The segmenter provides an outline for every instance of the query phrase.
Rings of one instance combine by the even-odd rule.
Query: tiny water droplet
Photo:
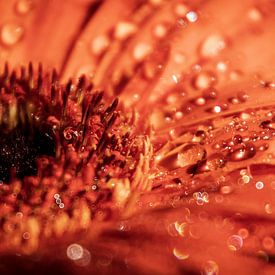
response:
[[[0,32],[1,38],[1,42],[6,46],[10,47],[18,43],[23,36],[24,32],[24,28],[20,25],[14,22],[10,22],[3,25],[2,24],[1,30],[1,34]]]

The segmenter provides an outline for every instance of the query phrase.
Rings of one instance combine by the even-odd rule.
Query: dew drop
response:
[[[228,160],[233,162],[246,160],[255,156],[256,152],[256,149],[254,145],[250,144],[244,144],[246,145],[241,145],[240,147],[236,149],[232,152],[228,154]]]
[[[30,0],[18,0],[15,5],[15,12],[16,10],[17,14],[22,15],[27,15],[25,14],[29,13],[33,6],[33,2]]]
[[[201,146],[197,144],[189,144],[184,147],[182,151],[178,153],[177,158],[177,165],[180,167],[184,167],[186,166],[197,162],[200,161],[206,157],[206,153],[205,149]]]
[[[260,190],[264,188],[264,183],[262,181],[258,181],[257,183],[256,181],[255,187],[256,185],[256,189]]]
[[[186,15],[187,20],[192,23],[196,22],[198,19],[198,14],[194,11],[189,11]]]
[[[201,97],[198,97],[198,98],[194,100],[194,104],[198,106],[202,106],[206,104],[206,102],[205,98]]]
[[[205,158],[206,154],[205,150],[201,145],[197,144],[188,144],[186,145],[177,147],[167,155],[159,159],[159,164],[164,167],[168,169],[175,169],[180,167],[184,167],[190,165],[195,164]]]
[[[82,258],[83,254],[83,247],[80,245],[75,243],[70,245],[67,248],[67,257],[72,260],[78,260]]]
[[[7,23],[1,26],[1,42],[6,46],[10,47],[18,43],[23,36],[24,32],[24,30],[22,26],[14,22],[10,22],[12,23]]]
[[[209,58],[217,56],[220,52],[222,50],[226,47],[226,43],[224,39],[224,37],[219,34],[213,34],[209,36],[202,42],[202,43],[199,51],[202,57]]]
[[[216,153],[207,158],[207,160],[200,162],[195,168],[194,166],[195,170],[193,172],[198,173],[202,173],[207,172],[214,171],[220,168],[223,168],[226,164],[226,159],[223,155],[219,153]],[[190,172],[192,172],[191,168]]]
[[[267,120],[263,121],[260,125],[260,127],[264,129],[268,129],[275,130],[275,123],[273,123],[269,120]]]
[[[243,239],[238,235],[233,235],[229,237],[227,241],[228,246],[230,250],[235,251],[236,251],[242,248],[243,244]]]
[[[204,97],[208,99],[212,99],[212,100],[217,98],[218,94],[217,90],[213,88],[210,88],[203,91],[203,93]]]

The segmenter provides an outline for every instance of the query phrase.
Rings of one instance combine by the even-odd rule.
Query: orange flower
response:
[[[19,0],[0,2],[0,64],[3,69],[0,78],[0,99],[1,143],[0,174],[2,178],[0,215],[1,219],[1,270],[3,274],[14,274],[19,269],[41,274],[52,272],[79,274],[133,273],[144,274],[273,274],[274,236],[274,178],[275,91],[273,43],[275,39],[273,14],[275,7],[273,1],[216,1],[144,0],[66,1]]]

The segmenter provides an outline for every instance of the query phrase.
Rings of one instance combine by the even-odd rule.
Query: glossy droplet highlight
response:
[[[7,23],[3,25],[2,25],[0,33],[1,37],[1,41],[4,45],[9,47],[14,45],[19,42],[22,37],[23,37],[24,31],[23,27],[20,25],[14,22],[10,23]]]
[[[194,11],[189,11],[186,15],[187,20],[192,23],[196,22],[198,19],[198,14]]]

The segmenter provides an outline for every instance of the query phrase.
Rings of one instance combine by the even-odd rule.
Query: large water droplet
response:
[[[206,157],[206,152],[205,150],[201,145],[197,144],[188,144],[186,145],[177,147],[168,154],[160,159],[159,164],[168,169],[175,169],[181,167],[183,167],[194,164],[202,160]]]
[[[202,173],[207,172],[214,171],[225,166],[226,162],[226,158],[221,154],[220,153],[216,153],[207,158],[207,160],[200,162],[197,166],[190,170],[191,173]]]
[[[246,160],[255,156],[256,152],[256,149],[254,145],[250,144],[244,144],[238,147],[238,148],[233,150],[233,151],[228,154],[228,160],[233,162]]]
[[[0,32],[1,37],[1,41],[4,45],[9,47],[14,45],[23,37],[24,29],[22,26],[14,22],[10,22],[3,25],[2,25],[1,29],[1,34]]]

